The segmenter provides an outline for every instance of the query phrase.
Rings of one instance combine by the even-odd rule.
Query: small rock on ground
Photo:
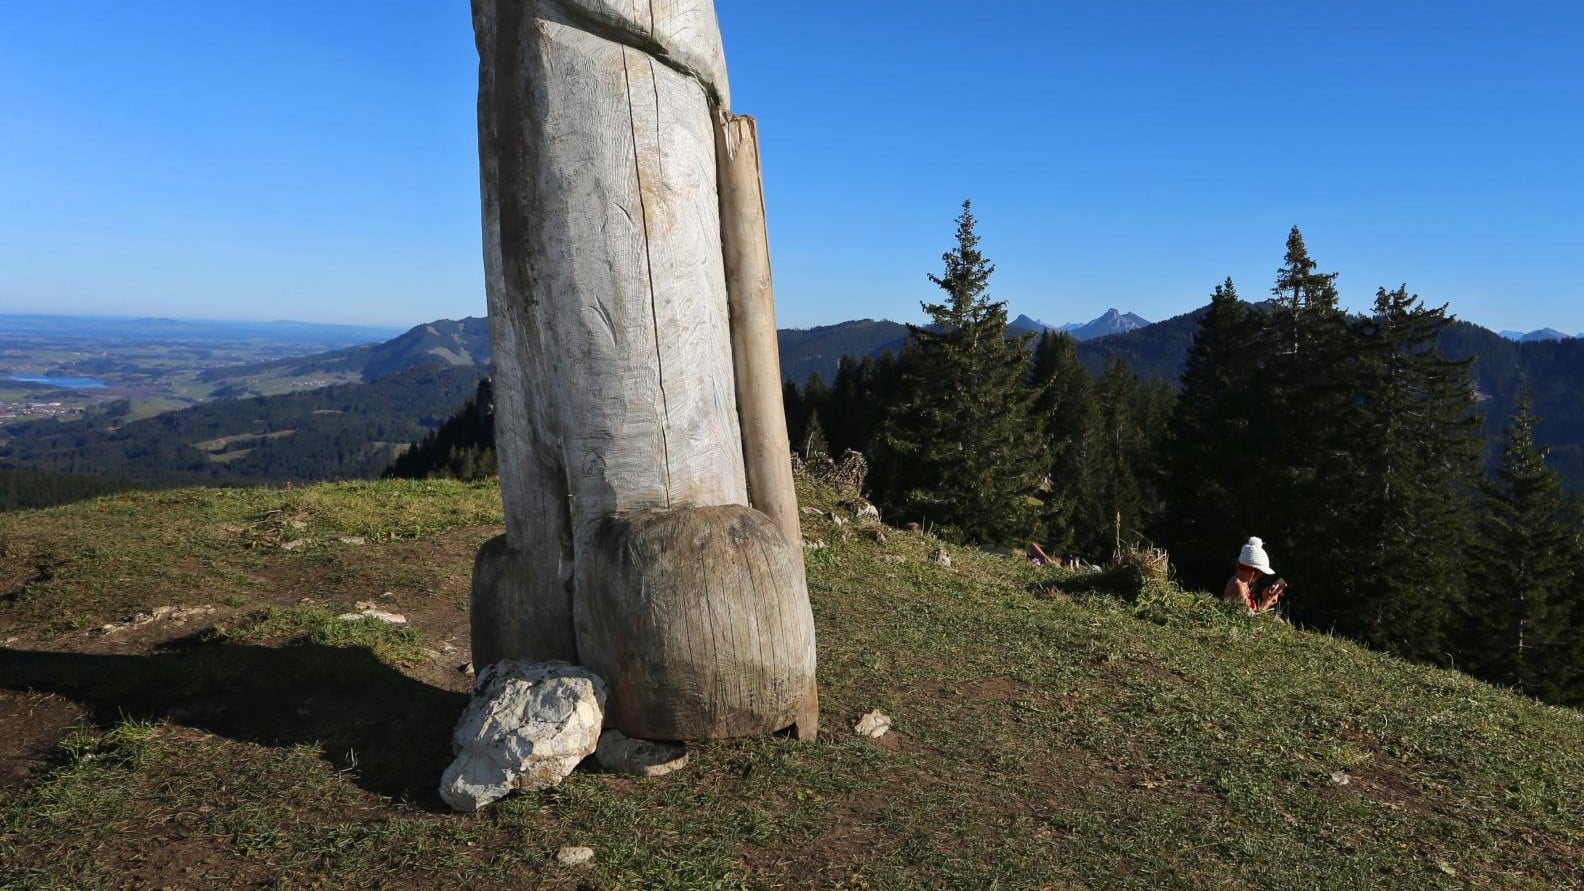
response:
[[[891,718],[877,709],[862,716],[854,727],[856,733],[874,738],[878,738],[885,735],[894,726]]]
[[[367,618],[371,618],[393,625],[404,625],[408,623],[404,615],[375,608],[369,607],[357,611],[341,614],[338,619],[344,621],[356,621]]]
[[[601,767],[609,772],[652,777],[663,776],[687,766],[689,756],[686,747],[680,744],[662,743],[628,737],[619,730],[611,729],[601,734],[596,751],[596,758]]]
[[[149,612],[139,613],[123,621],[104,625],[96,629],[97,634],[106,635],[116,633],[139,627],[158,621],[167,621],[177,624],[183,624],[190,618],[212,614],[216,611],[209,604],[192,607],[164,606],[157,607]]]
[[[930,562],[948,568],[953,564],[950,556],[944,548],[935,548],[929,555]]]
[[[556,860],[564,866],[578,866],[586,864],[593,860],[594,852],[592,848],[585,846],[563,846],[557,851]]]

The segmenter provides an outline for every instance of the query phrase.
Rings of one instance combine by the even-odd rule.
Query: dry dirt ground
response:
[[[0,623],[0,644],[9,649],[55,657],[67,677],[89,670],[142,672],[160,678],[166,671],[147,667],[170,661],[169,669],[181,674],[180,655],[202,650],[216,629],[246,628],[271,608],[296,611],[319,608],[338,615],[355,611],[360,602],[400,615],[420,634],[422,658],[398,667],[407,684],[394,677],[362,688],[332,686],[321,690],[291,690],[260,697],[257,689],[270,679],[272,640],[256,648],[258,655],[235,671],[255,677],[217,685],[134,685],[85,697],[65,692],[0,690],[0,789],[27,784],[61,758],[60,744],[72,729],[88,719],[136,718],[171,721],[244,740],[314,739],[316,716],[328,716],[336,724],[378,724],[391,696],[420,686],[462,702],[471,685],[466,609],[468,573],[479,544],[501,530],[493,527],[465,527],[418,539],[340,546],[313,559],[270,560],[247,575],[247,595],[218,601],[201,587],[171,588],[160,606],[175,606],[178,611],[138,624],[140,610],[80,629],[61,634]],[[32,575],[13,572],[0,596],[0,606],[16,596]],[[242,703],[232,693],[253,693]],[[130,627],[105,630],[112,623]]]

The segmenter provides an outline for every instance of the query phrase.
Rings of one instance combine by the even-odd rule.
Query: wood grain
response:
[[[791,543],[801,543],[801,528],[790,459],[791,449],[786,425],[774,308],[774,289],[771,269],[757,126],[754,118],[716,111],[716,144],[722,224],[721,233],[731,327],[738,410],[742,432],[750,504],[770,516]]]
[[[726,97],[725,68],[709,0],[524,0],[473,0],[474,22],[481,60],[479,110],[484,249],[496,378],[497,441],[507,535],[484,546],[474,567],[473,614],[474,660],[576,658],[622,691],[614,725],[638,738],[708,737],[813,727],[813,630],[799,544],[749,504],[734,354],[775,357],[773,315],[768,353],[760,335],[734,352],[723,246],[714,108]],[[730,228],[763,233],[762,200],[756,214]]]
[[[814,687],[815,642],[799,547],[792,546],[768,517],[750,507],[734,506],[636,512],[611,516],[583,530],[578,547],[608,555],[609,560],[580,562],[573,609],[580,663],[610,684],[607,719],[629,735],[650,739],[722,738],[768,733],[798,724]]]

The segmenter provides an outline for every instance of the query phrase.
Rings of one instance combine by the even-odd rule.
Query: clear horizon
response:
[[[1512,5],[1227,2],[987,6],[970,16],[939,1],[914,4],[909,13],[816,1],[793,15],[765,4],[719,3],[737,109],[761,119],[780,326],[806,328],[865,317],[917,323],[962,198],[973,199],[986,254],[999,266],[990,293],[1010,310],[1053,324],[1090,321],[1112,307],[1157,321],[1195,309],[1228,274],[1249,301],[1267,296],[1289,226],[1298,224],[1322,269],[1336,272],[1346,306],[1364,310],[1378,288],[1400,285],[1490,330],[1584,332],[1584,290],[1571,271],[1584,239],[1584,173],[1576,156],[1584,121],[1576,112],[1584,68],[1571,39],[1584,31],[1584,7],[1550,0]],[[301,0],[258,6],[20,0],[7,5],[0,54],[0,312],[311,322],[396,327],[483,314],[475,138],[476,59],[466,8],[449,4],[309,4]]]

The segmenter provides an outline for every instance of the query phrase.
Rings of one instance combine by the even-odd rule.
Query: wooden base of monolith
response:
[[[815,682],[815,649],[800,547],[792,546],[765,515],[744,505],[625,513],[595,522],[579,540],[579,549],[612,557],[609,561],[581,561],[575,587],[574,618],[580,664],[604,678],[610,689],[607,721],[632,737],[669,740],[762,735],[809,721],[803,710]]]
[[[475,561],[470,594],[471,653],[474,664],[479,670],[504,658],[577,662],[571,595],[561,596],[564,589],[539,583],[539,573],[529,553],[513,548],[506,534],[490,539],[480,550]]]

